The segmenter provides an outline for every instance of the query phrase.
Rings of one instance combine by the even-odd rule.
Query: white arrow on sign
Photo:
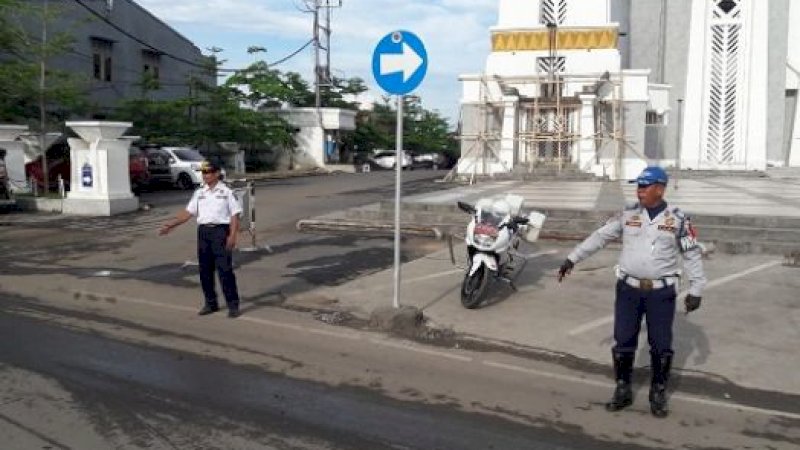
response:
[[[423,63],[423,59],[410,47],[404,41],[402,44],[402,52],[398,54],[380,54],[380,69],[381,75],[386,75],[392,73],[403,72],[403,82],[407,81]]]

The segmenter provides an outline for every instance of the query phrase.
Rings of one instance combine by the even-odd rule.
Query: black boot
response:
[[[613,358],[615,374],[616,384],[612,399],[605,404],[606,410],[611,412],[618,411],[631,405],[633,400],[631,385],[631,380],[634,358],[634,354],[620,353],[613,353]]]
[[[672,352],[659,354],[651,353],[651,359],[652,377],[649,398],[652,415],[659,418],[663,418],[667,416],[669,412],[666,391],[672,359]]]

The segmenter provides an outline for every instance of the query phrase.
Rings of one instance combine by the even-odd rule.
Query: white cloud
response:
[[[428,74],[419,91],[427,108],[437,109],[456,120],[461,89],[457,78],[460,73],[481,72],[489,49],[489,27],[496,23],[497,0],[343,0],[343,7],[332,11],[332,67],[335,73],[361,77],[372,86],[371,55],[375,45],[382,36],[396,29],[409,30],[420,36],[427,48],[429,60]],[[200,47],[214,45],[215,38],[229,42],[227,35],[246,36],[248,40],[237,45],[238,49],[226,48],[224,55],[231,65],[242,65],[254,59],[245,52],[248,45],[267,43],[269,60],[283,56],[311,38],[312,24],[311,15],[298,10],[303,4],[303,0],[137,0],[140,4],[199,44]],[[280,67],[286,70],[296,70],[310,78],[312,61],[307,52]],[[186,30],[204,30],[202,35],[191,32]]]

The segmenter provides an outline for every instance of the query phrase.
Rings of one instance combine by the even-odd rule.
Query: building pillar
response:
[[[10,190],[17,193],[30,191],[26,178],[25,171],[26,156],[25,155],[25,144],[17,138],[28,131],[28,126],[22,125],[0,125],[0,148],[6,149],[5,164],[10,184]]]
[[[800,167],[800,103],[795,108],[794,126],[792,132],[789,151],[788,164],[791,167]]]
[[[757,1],[738,3],[733,9],[726,11],[718,2],[694,1],[692,7],[688,61],[692,61],[688,68],[681,157],[681,167],[692,169],[735,169],[766,170],[767,143],[768,47],[769,2]]]
[[[64,202],[63,212],[69,214],[93,216],[108,216],[137,210],[139,205],[138,199],[131,193],[129,167],[129,148],[131,143],[130,139],[120,139],[126,130],[133,125],[129,122],[66,122],[67,126],[73,129],[80,138],[69,138],[71,170],[70,192]]]
[[[577,163],[581,170],[587,171],[591,170],[596,161],[595,120],[595,107],[596,95],[592,94],[583,94],[578,96],[581,100],[580,119],[580,139],[577,154]]]
[[[750,72],[746,84],[747,105],[745,118],[746,136],[744,169],[765,171],[767,167],[767,148],[768,144],[767,131],[768,124],[769,64],[769,2],[756,1],[746,3],[752,8],[750,26],[750,50],[746,60]]]
[[[519,103],[519,96],[503,96],[504,108],[499,157],[502,164],[498,171],[512,171],[516,162],[516,158],[518,146],[518,121],[519,115],[518,111]]]

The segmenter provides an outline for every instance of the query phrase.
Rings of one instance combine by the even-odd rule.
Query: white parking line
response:
[[[796,420],[800,420],[800,414],[765,408],[755,407],[710,399],[691,396],[683,394],[674,394],[669,397],[675,400],[729,409],[763,415],[783,417]],[[610,389],[615,386],[613,383],[545,371],[487,360],[481,362],[487,366],[523,373],[529,374],[540,377],[566,381],[585,385],[605,388]]]
[[[402,284],[410,284],[415,282],[428,280],[446,276],[458,273],[463,273],[465,269],[454,269],[445,271],[421,276],[403,279]],[[543,256],[559,253],[559,250],[549,250],[538,252],[518,255],[527,260],[534,259]]]
[[[726,283],[745,276],[782,264],[783,260],[774,260],[734,274],[710,281],[705,287],[706,290]],[[607,325],[613,322],[613,315],[602,317],[581,325],[571,330],[567,334],[570,336],[575,336],[592,330],[599,327]],[[686,289],[677,295],[682,296],[688,292]]]
[[[451,270],[445,271],[431,274],[417,277],[402,279],[403,284],[412,283],[433,279],[453,274],[459,273],[463,273],[465,271],[462,269],[453,269]]]

